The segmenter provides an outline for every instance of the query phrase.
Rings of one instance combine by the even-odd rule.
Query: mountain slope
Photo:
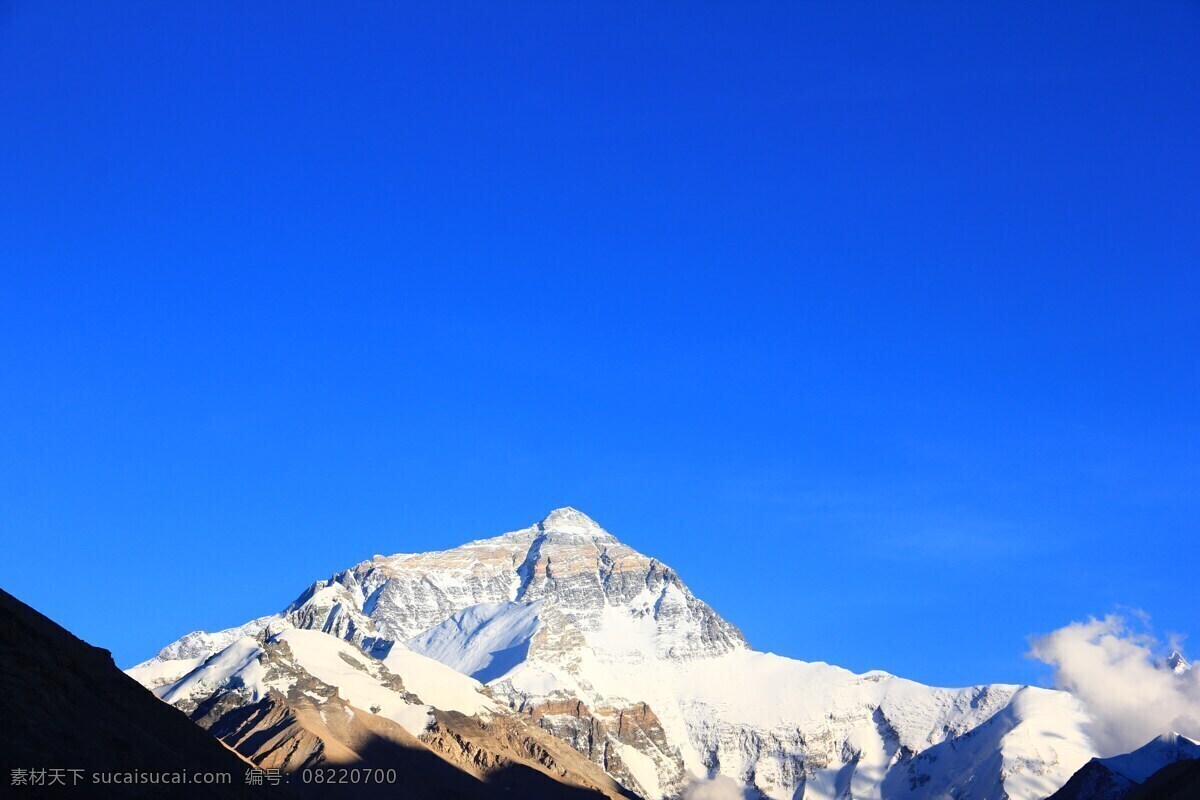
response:
[[[1133,752],[1102,759],[1092,759],[1063,785],[1049,800],[1123,800],[1137,796],[1156,797],[1156,792],[1166,793],[1171,783],[1183,783],[1192,772],[1189,762],[1196,762],[1200,757],[1200,744],[1176,733],[1172,732],[1158,737]],[[1181,763],[1185,766],[1163,772],[1168,768]]]
[[[174,709],[166,706],[115,667],[108,652],[91,646],[0,589],[0,781],[9,787],[13,769],[82,769],[81,783],[74,784],[74,774],[61,775],[67,786],[12,787],[13,795],[34,797],[72,794],[77,797],[152,798],[162,796],[163,786],[132,783],[93,785],[92,773],[225,773],[230,782],[217,785],[172,785],[173,797],[243,798],[281,795],[269,787],[246,787],[246,763]]]
[[[513,792],[522,797],[619,797],[622,793],[612,779],[565,744],[507,713],[477,682],[437,662],[396,647],[382,660],[370,656],[350,643],[325,632],[299,629],[275,620],[256,638],[239,638],[175,682],[154,688],[158,697],[180,709],[254,764],[298,776],[312,770],[341,767],[395,772],[407,798],[491,798]],[[364,787],[324,785],[301,786],[302,791],[321,797],[353,795]],[[414,689],[439,705],[430,706]]]
[[[960,800],[1039,800],[1059,787],[1094,754],[1083,730],[1084,716],[1076,700],[1064,693],[1001,685],[939,690],[876,671],[860,676],[827,664],[802,662],[751,650],[739,630],[693,594],[670,567],[625,545],[578,510],[557,509],[536,525],[441,552],[377,556],[311,587],[275,618],[278,623],[337,634],[378,658],[402,651],[422,654],[486,683],[491,696],[506,708],[568,743],[630,790],[649,798],[678,796],[693,777],[727,776],[777,800],[843,800],[847,797],[929,800],[966,781]],[[160,656],[131,671],[143,678],[179,669]]]

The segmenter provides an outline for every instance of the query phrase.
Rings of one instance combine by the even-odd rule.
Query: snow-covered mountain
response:
[[[1177,733],[1171,732],[1155,738],[1133,752],[1107,758],[1091,760],[1054,795],[1051,800],[1123,800],[1162,769],[1179,762],[1200,759],[1200,744]]]
[[[385,666],[399,659],[443,665],[483,687],[487,704],[461,713],[517,717],[569,744],[626,788],[648,798],[677,797],[692,780],[726,776],[774,800],[899,799],[1042,800],[1096,754],[1083,730],[1087,717],[1069,693],[1009,685],[936,689],[876,671],[860,675],[826,664],[802,662],[750,649],[740,631],[693,594],[669,566],[627,547],[580,511],[563,507],[533,526],[445,551],[375,557],[312,585],[280,613],[228,631],[190,634],[129,672],[170,702],[194,702],[212,687],[203,670],[242,662],[250,651],[293,639],[288,627],[317,631],[350,643]],[[420,719],[377,701],[381,713],[420,737]],[[426,721],[436,718],[437,702],[418,689],[411,692],[428,705]],[[332,687],[359,675],[325,673],[318,678]]]

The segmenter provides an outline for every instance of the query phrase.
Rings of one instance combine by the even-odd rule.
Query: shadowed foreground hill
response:
[[[175,797],[239,798],[288,796],[277,790],[245,786],[246,763],[179,712],[159,700],[116,667],[108,651],[91,646],[0,589],[0,788],[0,795],[13,798],[54,796],[132,798]],[[92,773],[175,772],[229,774],[228,784],[210,785],[91,784]],[[65,788],[13,785],[13,770],[83,770],[79,784]],[[74,777],[69,771],[62,778],[70,784]]]

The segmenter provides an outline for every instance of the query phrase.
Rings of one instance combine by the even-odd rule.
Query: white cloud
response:
[[[745,800],[748,794],[738,782],[726,776],[719,775],[711,779],[704,779],[694,778],[686,788],[683,796],[685,800]]]
[[[1102,619],[1076,622],[1032,640],[1030,655],[1054,667],[1054,679],[1057,687],[1072,692],[1084,703],[1094,720],[1089,731],[1102,757],[1136,749],[1158,735],[1172,730],[1193,738],[1200,738],[1200,668],[1178,674],[1166,668],[1155,652],[1156,641],[1150,634],[1133,631],[1121,615],[1110,615]]]

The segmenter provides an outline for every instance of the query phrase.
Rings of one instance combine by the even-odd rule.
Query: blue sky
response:
[[[1039,669],[1023,657],[1028,636],[1119,607],[1144,608],[1160,632],[1199,632],[1200,365],[1200,7],[1193,3],[1005,5],[847,3],[230,3],[88,4],[0,2],[0,348],[0,584],[129,666],[189,629],[225,627],[281,608],[311,581],[377,553],[436,549],[530,524],[556,505],[575,504],[636,548],[663,559],[761,649],[944,684],[1039,680]]]

